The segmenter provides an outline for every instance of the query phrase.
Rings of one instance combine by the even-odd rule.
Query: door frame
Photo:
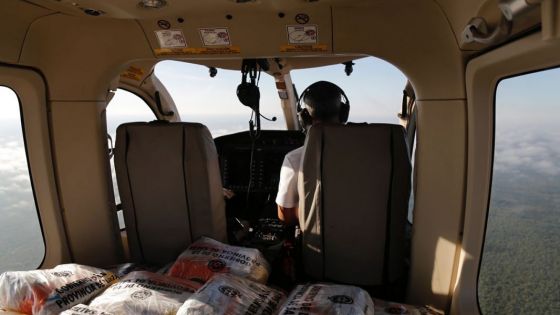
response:
[[[554,67],[560,65],[560,38],[546,39],[540,31],[521,39],[498,48],[470,61],[467,65],[466,73],[468,135],[468,154],[465,208],[465,215],[463,227],[463,237],[457,267],[457,272],[451,310],[451,314],[481,314],[478,299],[478,277],[485,236],[492,176],[494,147],[494,122],[495,94],[498,83],[504,78]]]

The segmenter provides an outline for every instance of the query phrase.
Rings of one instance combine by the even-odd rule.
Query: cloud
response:
[[[32,192],[25,151],[22,140],[16,140],[14,136],[9,135],[2,138],[0,144],[0,212],[3,216],[7,216],[15,211],[27,210],[34,211],[35,209]]]
[[[549,176],[555,176],[560,175],[560,152],[559,137],[558,133],[553,132],[555,126],[550,126],[542,125],[537,128],[527,126],[519,125],[514,128],[504,128],[497,130],[496,137],[495,158],[494,167],[496,171],[507,172],[520,173],[534,172],[540,175]]]
[[[14,141],[10,141],[8,142],[0,143],[0,173],[3,172],[11,173],[15,175],[27,170],[27,163],[26,159],[25,150],[22,143],[18,143]]]

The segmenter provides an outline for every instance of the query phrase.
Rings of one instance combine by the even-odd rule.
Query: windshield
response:
[[[252,111],[240,103],[236,95],[236,89],[241,80],[240,71],[218,69],[216,77],[210,77],[208,67],[176,61],[162,61],[156,65],[155,73],[168,90],[175,102],[182,120],[203,123],[208,127],[214,137],[248,130]],[[321,80],[328,80],[340,86],[348,96],[351,106],[349,121],[354,122],[385,123],[398,123],[397,113],[401,110],[402,90],[406,83],[406,77],[395,67],[389,63],[375,57],[368,57],[354,61],[353,72],[350,76],[346,76],[344,64],[339,64],[314,68],[295,70],[289,72],[299,94],[312,83]],[[281,107],[281,102],[272,76],[263,72],[260,77],[259,85],[261,97],[261,114],[269,118],[276,117],[276,121],[261,120],[263,129],[286,130],[286,124]]]

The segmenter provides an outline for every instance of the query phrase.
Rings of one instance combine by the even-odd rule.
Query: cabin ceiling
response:
[[[365,5],[380,1],[362,0],[285,0],[280,1],[274,0],[173,0],[164,0],[165,4],[163,7],[157,9],[144,7],[140,4],[147,0],[27,0],[27,1],[61,12],[74,15],[84,15],[84,9],[93,9],[103,11],[105,16],[114,18],[135,19],[151,19],[163,16],[174,16],[172,15],[206,12],[224,12],[235,11],[241,9],[249,9],[255,11],[267,11],[286,10],[302,8],[309,6],[338,5]]]
[[[331,6],[343,6],[347,7],[358,6],[373,6],[380,3],[389,2],[394,0],[284,0],[280,1],[270,0],[201,0],[195,1],[189,0],[69,0],[21,0],[27,2],[32,3],[54,11],[77,16],[88,16],[85,12],[88,8],[101,12],[104,17],[127,19],[153,19],[158,17],[210,12],[219,13],[225,13],[248,9],[255,11],[277,11],[309,8],[326,5]],[[446,14],[452,25],[463,27],[476,11],[486,3],[497,4],[498,0],[471,0],[467,1],[447,0],[431,0],[439,5]],[[156,9],[144,7],[140,4],[144,1],[165,1],[165,6]]]
[[[202,14],[209,15],[225,15],[247,10],[254,12],[273,12],[278,13],[285,11],[301,10],[304,14],[306,9],[314,9],[321,6],[344,7],[374,7],[380,4],[395,1],[393,0],[284,0],[280,1],[270,0],[200,0],[196,1],[168,0],[22,0],[53,11],[75,16],[91,17],[92,12],[100,12],[99,17],[123,19],[150,20],[166,17],[185,18]],[[466,1],[448,0],[432,0],[427,2],[434,2],[447,17],[449,24],[458,40],[463,29],[470,19],[482,10],[490,11],[490,16],[500,16],[497,6],[498,0],[470,0]],[[155,9],[142,6],[143,1],[162,1],[166,3],[163,7]],[[426,19],[433,18],[427,15]]]
[[[286,70],[337,64],[365,56],[375,56],[393,64],[407,76],[418,92],[419,97],[453,99],[464,97],[464,66],[474,51],[489,48],[478,44],[461,45],[460,37],[463,29],[473,17],[481,15],[490,23],[500,16],[497,0],[306,0],[165,0],[167,5],[159,9],[147,9],[140,6],[141,1],[159,1],[155,0],[1,0],[0,8],[0,61],[32,67],[40,70],[48,80],[51,95],[60,99],[75,99],[79,97],[97,100],[105,99],[108,84],[131,66],[142,64],[144,74],[150,73],[151,66],[161,60],[179,60],[226,69],[238,69],[242,58],[266,58],[280,61]],[[302,40],[292,38],[292,33],[301,34],[302,30],[289,30],[304,27],[315,35]],[[219,34],[225,34],[227,41],[215,41]],[[84,73],[88,74],[86,83],[68,78],[85,78]],[[537,18],[531,21],[532,26],[541,21]],[[296,18],[302,15],[306,17],[306,22]],[[210,32],[209,37],[204,37],[205,30]],[[91,12],[103,12],[96,17]]]

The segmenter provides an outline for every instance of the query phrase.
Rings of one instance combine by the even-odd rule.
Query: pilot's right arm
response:
[[[288,225],[294,225],[298,223],[298,215],[297,217],[299,199],[297,187],[297,183],[299,170],[299,166],[300,162],[298,158],[300,155],[293,151],[286,155],[280,173],[280,178],[278,192],[276,199],[276,202],[278,206],[278,218]]]

